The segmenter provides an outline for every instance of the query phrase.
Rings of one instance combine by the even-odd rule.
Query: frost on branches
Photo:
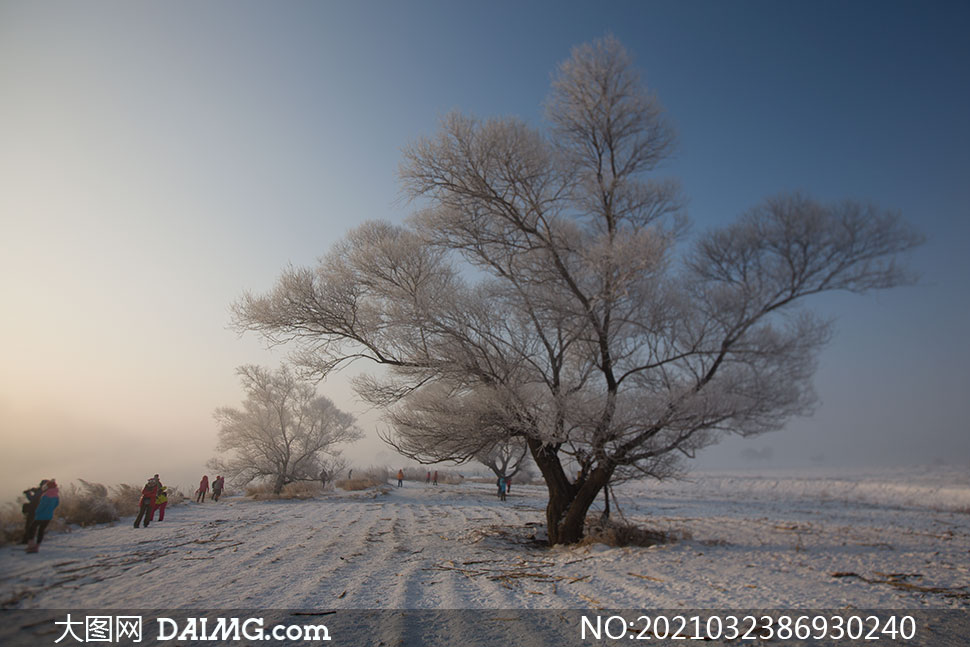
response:
[[[824,205],[800,194],[767,199],[728,225],[689,240],[677,182],[651,176],[674,148],[674,135],[656,98],[646,91],[621,44],[610,38],[577,48],[557,72],[547,104],[548,128],[539,131],[515,119],[478,120],[456,113],[445,118],[436,136],[418,140],[406,149],[400,171],[405,191],[420,208],[404,226],[369,221],[348,234],[315,268],[289,268],[267,296],[246,295],[233,307],[237,326],[296,346],[298,363],[322,376],[360,358],[386,369],[355,382],[360,395],[383,409],[390,429],[385,438],[404,454],[423,461],[469,460],[512,438],[524,439],[548,487],[547,525],[552,544],[581,540],[586,512],[600,491],[616,478],[669,475],[680,469],[680,461],[729,433],[751,436],[780,428],[790,417],[810,412],[814,399],[811,383],[818,353],[830,335],[830,324],[804,308],[805,297],[834,289],[865,293],[911,281],[896,257],[920,243],[922,238],[894,213],[852,201]]]
[[[223,457],[209,461],[210,468],[227,476],[240,486],[259,479],[272,482],[274,494],[279,495],[285,485],[299,481],[327,481],[343,464],[337,444],[359,439],[361,435],[353,416],[338,409],[330,399],[317,395],[314,385],[299,379],[285,366],[274,372],[252,364],[237,368],[246,394],[242,409],[223,407],[216,410],[215,416],[220,425],[218,447]]]

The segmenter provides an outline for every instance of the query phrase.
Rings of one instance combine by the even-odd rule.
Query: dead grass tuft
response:
[[[273,486],[267,483],[251,484],[246,487],[246,496],[255,500],[309,499],[320,495],[323,491],[323,486],[320,482],[314,481],[312,482],[298,482],[285,485],[282,490],[278,495],[273,492]]]
[[[4,504],[0,508],[0,545],[4,545],[19,542],[23,535],[24,531],[25,519],[21,511],[21,503],[16,504],[8,502]]]
[[[111,488],[111,499],[115,506],[120,516],[133,516],[137,514],[141,497],[141,488],[130,484],[122,483]]]
[[[66,525],[88,526],[116,521],[120,518],[119,504],[123,505],[124,501],[116,501],[110,498],[107,487],[99,483],[88,482],[80,479],[80,487],[73,483],[66,488],[62,488],[59,493],[60,503],[55,512],[55,519],[59,518]]]
[[[386,484],[384,482],[368,476],[345,479],[337,480],[334,485],[338,488],[348,491],[359,491],[381,486]]]
[[[186,500],[186,495],[177,487],[166,486],[167,488],[168,507],[176,506],[182,503]],[[225,489],[222,495],[225,496]]]
[[[600,543],[613,547],[637,546],[646,547],[677,542],[690,539],[691,535],[686,531],[667,531],[643,528],[631,523],[623,521],[606,520],[587,525],[584,538],[577,545],[584,546]]]

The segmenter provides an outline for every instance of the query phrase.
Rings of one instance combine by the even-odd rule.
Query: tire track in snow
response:
[[[423,568],[429,580],[436,582],[435,587],[440,593],[438,597],[445,602],[441,605],[424,603],[422,607],[475,608],[513,608],[522,606],[522,586],[511,577],[523,572],[521,547],[500,537],[507,529],[524,527],[523,516],[533,516],[534,509],[519,510],[496,502],[493,506],[484,507],[477,500],[461,505],[447,507],[453,518],[448,533],[441,540],[456,548],[448,555],[438,554],[437,559],[429,559]],[[545,592],[535,591],[540,585],[525,587],[533,591],[530,595],[545,596]],[[529,602],[540,602],[537,598]],[[510,577],[502,578],[507,572]]]
[[[374,604],[374,600],[380,599],[380,586],[384,578],[380,570],[388,564],[389,555],[385,543],[385,535],[389,534],[388,524],[394,522],[392,506],[368,501],[365,506],[360,503],[344,503],[334,509],[335,515],[350,520],[340,525],[340,531],[335,534],[337,541],[334,545],[344,549],[344,554],[337,554],[325,564],[329,567],[325,576],[318,579],[306,592],[303,607],[308,604],[352,608],[376,608],[381,604]],[[355,512],[351,517],[346,514],[352,508]]]
[[[358,526],[364,514],[361,503],[341,501],[326,498],[308,501],[293,509],[292,514],[287,515],[282,526],[269,538],[258,536],[258,542],[264,545],[252,552],[244,565],[246,570],[258,572],[260,580],[258,587],[248,593],[245,600],[256,601],[273,598],[280,607],[304,608],[328,606],[335,595],[331,590],[332,573],[340,566],[338,551],[346,545],[349,530]],[[302,564],[297,575],[294,571],[293,564]]]
[[[311,529],[306,539],[306,550],[314,555],[309,565],[313,569],[305,571],[302,588],[294,592],[295,608],[316,608],[332,606],[337,598],[345,589],[335,590],[339,580],[337,573],[348,565],[348,561],[360,557],[363,553],[341,554],[347,547],[347,538],[360,526],[366,512],[365,507],[358,502],[332,502],[316,520],[318,524],[317,528]]]

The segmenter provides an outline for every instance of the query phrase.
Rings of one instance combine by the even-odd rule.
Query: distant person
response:
[[[164,515],[167,502],[167,487],[161,486],[151,508],[149,515],[149,521],[154,521],[154,516],[157,509],[159,514],[158,519],[159,523],[164,520]]]
[[[59,504],[59,491],[55,479],[50,479],[43,486],[34,513],[34,518],[28,531],[28,541],[26,552],[31,553],[37,553],[44,536],[46,528],[52,519],[54,510]]]
[[[506,480],[506,493],[510,493],[511,479],[512,481],[511,477],[507,477]]]
[[[200,482],[199,488],[196,493],[197,494],[196,503],[204,503],[205,496],[209,489],[209,483],[207,475],[203,475],[203,476]]]
[[[431,483],[432,475],[431,471],[427,471],[426,476],[426,485],[430,484]]]
[[[224,479],[221,475],[217,476],[212,485],[212,501],[218,502],[224,488]]]
[[[436,469],[433,474],[432,481],[433,485],[436,486],[438,485],[438,472]]]
[[[139,503],[139,511],[132,527],[137,528],[143,521],[143,527],[147,528],[150,522],[150,513],[158,495],[160,487],[160,483],[157,479],[157,475],[148,480],[142,491]]]
[[[34,519],[35,512],[44,488],[47,483],[47,479],[42,479],[38,487],[29,488],[23,491],[23,495],[27,498],[22,507],[22,512],[25,516],[25,526],[21,544],[28,544],[28,538]]]
[[[403,469],[399,469],[398,473],[397,474],[397,478],[398,482],[397,487],[402,487],[403,485],[404,474]]]
[[[499,476],[497,480],[498,494],[501,501],[506,501],[506,478],[503,476]]]

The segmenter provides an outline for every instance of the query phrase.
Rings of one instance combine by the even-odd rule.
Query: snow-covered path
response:
[[[507,503],[497,501],[490,486],[471,483],[433,487],[412,483],[386,492],[333,492],[314,500],[256,502],[234,497],[215,504],[186,504],[170,509],[166,521],[135,530],[128,523],[49,535],[36,556],[10,546],[0,549],[0,599],[6,608],[436,609],[621,608],[967,608],[970,591],[970,516],[964,511],[825,497],[809,489],[764,488],[762,482],[723,482],[716,479],[685,484],[631,486],[618,492],[627,517],[661,528],[689,534],[692,538],[649,548],[609,548],[603,545],[547,548],[532,540],[543,522],[544,489],[517,485]]]

